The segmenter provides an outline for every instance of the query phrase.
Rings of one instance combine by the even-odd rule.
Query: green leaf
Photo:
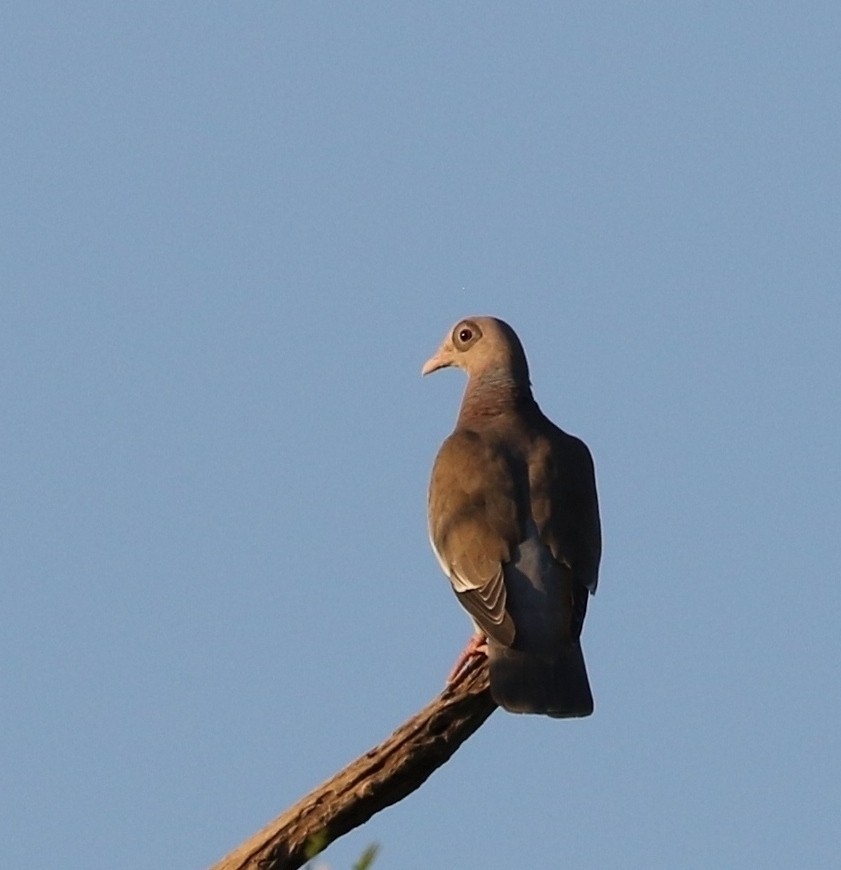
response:
[[[325,829],[308,838],[304,848],[304,854],[308,860],[312,859],[324,850],[329,844],[328,831]]]
[[[353,866],[352,870],[369,870],[372,866],[379,850],[379,844],[373,843],[366,848],[357,862]]]

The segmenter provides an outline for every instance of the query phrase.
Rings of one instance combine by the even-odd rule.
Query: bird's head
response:
[[[461,319],[452,329],[436,352],[422,367],[422,376],[446,367],[457,367],[463,369],[469,377],[498,376],[528,383],[528,369],[524,350],[514,330],[502,320],[487,315]]]

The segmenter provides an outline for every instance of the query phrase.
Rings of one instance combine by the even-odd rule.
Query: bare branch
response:
[[[440,695],[396,730],[388,739],[347,766],[221,860],[210,870],[296,870],[313,855],[307,853],[315,842],[323,847],[366,821],[379,811],[397,802],[419,787],[433,772],[450,758],[464,741],[476,731],[496,708],[489,691],[486,659],[472,661]]]

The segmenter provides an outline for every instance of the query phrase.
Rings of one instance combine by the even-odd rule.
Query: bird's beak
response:
[[[449,342],[445,342],[436,352],[423,366],[421,372],[422,376],[426,375],[445,367],[453,365],[452,347],[449,346]]]

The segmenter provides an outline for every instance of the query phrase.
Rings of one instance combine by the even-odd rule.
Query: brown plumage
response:
[[[477,634],[486,637],[492,695],[500,705],[514,712],[544,713],[558,717],[590,715],[594,706],[579,641],[589,596],[596,589],[601,546],[599,515],[592,458],[583,442],[561,430],[545,417],[532,397],[526,358],[519,339],[509,325],[492,317],[471,317],[459,322],[423,369],[423,375],[447,366],[463,368],[469,379],[454,432],[443,442],[433,468],[429,493],[429,529],[432,546],[460,601],[473,620]],[[468,649],[472,655],[479,643],[476,637]]]

